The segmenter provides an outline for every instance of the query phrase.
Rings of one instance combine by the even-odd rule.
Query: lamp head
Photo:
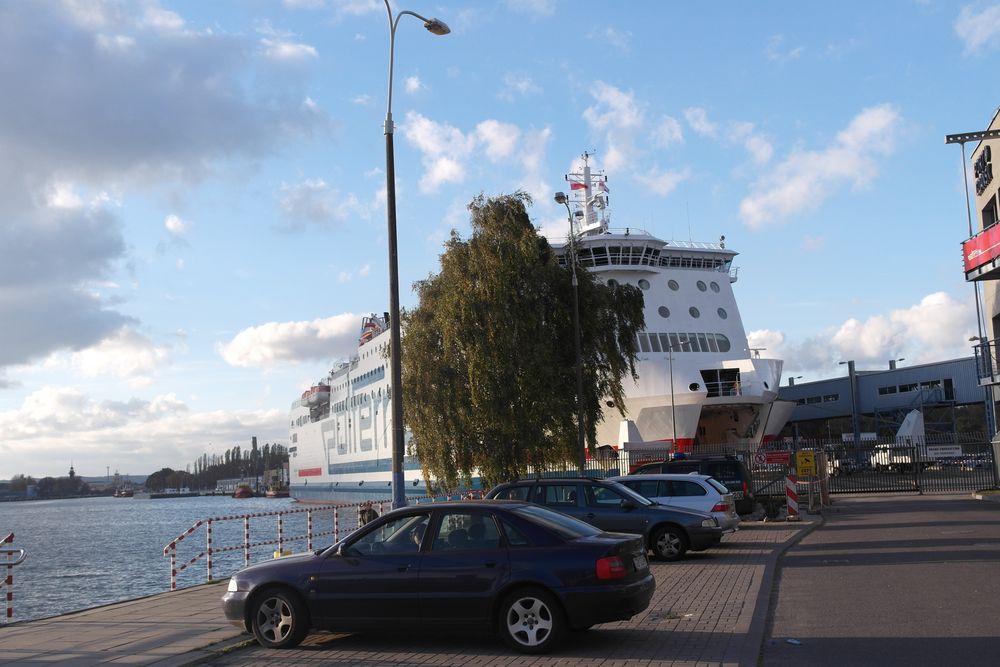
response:
[[[556,192],[554,195],[554,201],[559,204],[565,204],[567,201],[567,195],[563,192]]]
[[[450,28],[443,21],[433,18],[424,23],[424,27],[433,34],[440,36],[446,35],[450,33]]]

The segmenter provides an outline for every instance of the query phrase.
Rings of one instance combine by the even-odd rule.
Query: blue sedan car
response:
[[[278,559],[244,568],[232,577],[222,603],[227,619],[255,635],[262,647],[283,648],[298,645],[311,629],[350,631],[397,629],[473,628],[497,631],[511,647],[529,654],[549,651],[569,629],[585,629],[595,624],[627,619],[647,608],[655,588],[641,537],[604,532],[582,521],[544,507],[516,501],[476,501],[417,505],[389,512],[326,550]]]

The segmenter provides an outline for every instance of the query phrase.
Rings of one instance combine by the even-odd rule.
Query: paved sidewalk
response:
[[[760,654],[775,568],[779,554],[816,524],[820,517],[806,517],[806,521],[795,524],[746,522],[738,533],[726,537],[718,548],[691,554],[679,563],[651,563],[658,585],[649,609],[628,621],[600,625],[587,632],[575,633],[550,656],[527,656],[512,652],[492,635],[469,636],[400,634],[388,626],[385,634],[312,633],[299,648],[284,651],[266,650],[252,643],[241,649],[200,663],[208,665],[238,665],[242,667],[265,665],[384,666],[441,665],[547,667],[551,666],[622,667],[688,667],[710,665],[755,667]]]
[[[225,583],[210,584],[42,620],[0,626],[0,666],[52,664],[82,666],[108,664],[151,665],[158,667],[179,667],[185,665],[424,665],[621,666],[756,665],[762,644],[773,578],[779,554],[814,525],[809,518],[797,524],[746,522],[738,533],[726,537],[720,547],[692,555],[678,563],[652,563],[658,586],[649,610],[629,621],[597,626],[589,632],[575,633],[551,656],[516,655],[493,636],[398,635],[388,626],[386,634],[355,635],[320,632],[311,634],[297,650],[265,651],[224,619],[220,605]]]

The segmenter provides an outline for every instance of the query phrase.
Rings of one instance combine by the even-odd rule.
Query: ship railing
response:
[[[23,562],[27,557],[26,550],[12,547],[15,533],[11,532],[0,541],[0,555],[4,555],[6,574],[0,582],[0,591],[3,591],[6,602],[6,611],[0,625],[12,621],[13,617],[13,568]]]

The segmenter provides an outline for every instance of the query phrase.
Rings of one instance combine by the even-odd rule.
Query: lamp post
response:
[[[899,358],[895,359],[889,359],[888,364],[889,370],[895,370],[897,366],[897,362],[906,360],[904,359],[906,358]]]
[[[839,365],[847,365],[850,382],[851,397],[852,417],[853,440],[855,448],[860,445],[860,436],[859,419],[856,392],[856,377],[855,360],[841,361]]]
[[[667,344],[668,356],[669,382],[670,389],[671,401],[672,442],[672,446],[675,453],[677,449],[675,403],[674,380],[673,382],[672,360],[672,355],[675,343],[671,342]]]
[[[801,376],[790,376],[788,379],[788,386],[794,386],[795,384],[795,380],[800,379],[804,376],[799,375]]]
[[[554,196],[555,203],[564,204],[568,213],[570,253],[570,260],[572,275],[573,301],[573,315],[575,358],[577,406],[577,431],[578,465],[581,476],[585,474],[586,463],[583,400],[582,358],[581,349],[581,334],[579,316],[579,304],[577,271],[576,234],[573,228],[573,218],[566,194],[562,192],[556,192]]]
[[[424,22],[424,28],[436,35],[446,35],[451,31],[445,23],[435,18],[429,19],[409,10],[400,11],[394,18],[388,0],[384,0],[390,28],[387,107],[384,129],[386,152],[388,251],[390,282],[390,325],[391,347],[390,354],[392,426],[392,507],[395,509],[406,505],[403,472],[403,464],[405,443],[403,417],[403,396],[401,376],[401,354],[397,240],[393,137],[394,127],[391,114],[394,56],[394,40],[399,21],[405,15],[410,15]]]

